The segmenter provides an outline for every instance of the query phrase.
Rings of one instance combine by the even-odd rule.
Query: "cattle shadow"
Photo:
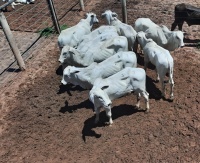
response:
[[[72,85],[74,84],[68,83],[67,85],[63,85],[62,82],[59,87],[59,89],[57,93],[57,94],[61,94],[67,92],[68,95],[71,96],[72,96],[71,91],[79,91],[80,92],[86,90],[82,88],[83,87]],[[57,75],[62,76],[63,76],[63,66],[61,65],[57,68],[56,73]]]
[[[193,40],[185,38],[184,37],[184,42],[186,47],[198,47],[196,46],[200,45],[200,39],[191,39]]]
[[[56,72],[57,75],[62,76],[63,74],[63,68],[61,64],[57,69]]]
[[[146,77],[146,89],[149,94],[149,99],[151,99],[160,100],[162,97],[162,92],[158,89],[154,83],[156,83],[158,82],[154,80],[147,76]]]
[[[137,53],[137,62],[140,66],[144,67],[144,54],[140,53]],[[155,70],[155,66],[150,62],[149,61],[148,66],[147,68],[153,70]]]
[[[81,92],[85,90],[86,89],[81,88],[83,87],[72,85],[74,84],[69,83],[66,85],[60,84],[59,89],[57,93],[57,94],[61,94],[66,92],[69,96],[72,96],[71,91],[77,91]]]
[[[65,102],[65,106],[60,108],[59,112],[63,113],[64,114],[66,112],[72,113],[77,110],[81,108],[91,109],[92,110],[93,109],[93,105],[90,101],[89,99],[86,100],[76,105],[69,106],[69,105],[68,101]]]
[[[147,82],[146,87],[147,91],[149,94],[149,99],[153,99],[158,100],[162,99],[162,100],[170,102],[174,102],[173,101],[172,99],[168,99],[162,96],[162,93],[160,89],[156,87],[157,86],[153,83],[158,83],[160,88],[161,88],[161,83],[152,79],[151,78],[147,76],[146,79],[146,84]],[[165,83],[166,85],[166,82]]]
[[[156,87],[155,83],[158,83],[158,81],[154,80],[147,76],[146,77],[146,87],[147,91],[149,94],[149,98],[151,99],[160,100],[162,97],[162,92]],[[140,66],[144,66],[144,58],[143,54],[139,53],[138,52],[137,58],[137,62]],[[155,71],[155,66],[151,63],[149,61],[148,66],[147,68]]]
[[[108,122],[108,119],[106,115],[105,110],[101,112],[100,112],[99,116],[99,120],[98,124],[96,124],[94,123],[95,119],[95,115],[90,118],[89,118],[84,122],[84,126],[82,130],[82,138],[85,143],[86,141],[86,137],[91,137],[100,138],[101,136],[101,134],[97,133],[92,129],[98,127],[103,127],[107,126],[105,122]],[[138,112],[145,112],[145,110],[140,110],[135,107],[135,106],[123,104],[122,105],[116,106],[112,108],[112,117],[113,121],[118,118],[124,116],[129,116]]]

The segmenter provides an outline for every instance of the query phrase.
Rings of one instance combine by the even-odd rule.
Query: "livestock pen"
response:
[[[147,71],[147,90],[150,95],[150,113],[145,114],[140,110],[138,110],[132,105],[137,102],[135,97],[131,95],[113,101],[113,106],[112,111],[113,115],[114,125],[110,127],[106,126],[103,122],[107,120],[104,110],[100,114],[100,123],[95,126],[94,121],[95,117],[92,110],[92,104],[88,99],[89,90],[84,90],[79,87],[75,87],[71,85],[64,86],[60,83],[62,72],[58,59],[60,54],[57,44],[57,35],[54,29],[48,37],[41,37],[40,32],[52,30],[52,21],[46,0],[37,1],[33,4],[16,6],[15,11],[8,7],[8,12],[4,12],[19,49],[24,59],[26,66],[26,71],[19,72],[17,64],[12,64],[14,58],[2,30],[0,28],[0,58],[1,72],[5,71],[1,76],[0,117],[0,162],[98,162],[200,162],[200,143],[199,139],[200,133],[199,92],[200,94],[199,71],[199,61],[200,51],[196,47],[200,37],[200,26],[188,26],[184,23],[185,40],[186,46],[171,53],[174,59],[174,79],[175,83],[174,94],[175,98],[173,102],[166,101],[161,98],[160,85],[159,83],[154,82],[155,74],[151,66]],[[117,0],[85,0],[84,5],[85,11],[80,11],[80,6],[79,1],[69,0],[54,0],[54,6],[60,26],[65,26],[69,27],[78,23],[80,19],[84,18],[85,13],[91,11],[96,13],[100,22],[95,28],[107,23],[101,17],[101,13],[108,9],[112,10],[118,14],[118,18],[122,20],[122,10],[121,3]],[[181,1],[163,0],[164,1],[153,0],[126,0],[127,14],[127,23],[133,26],[136,19],[140,17],[148,17],[157,24],[162,24],[170,28],[174,20],[174,6]],[[200,6],[198,0],[183,0],[182,2],[189,3],[195,6]],[[138,57],[138,67],[143,67],[143,56]],[[11,63],[11,67],[7,68]]]

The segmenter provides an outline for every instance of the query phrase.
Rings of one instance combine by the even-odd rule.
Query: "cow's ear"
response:
[[[118,17],[117,13],[113,12],[112,13],[112,17]]]
[[[101,16],[103,18],[107,15],[104,13],[102,13]]]
[[[106,89],[110,86],[107,85],[100,88],[103,90]]]

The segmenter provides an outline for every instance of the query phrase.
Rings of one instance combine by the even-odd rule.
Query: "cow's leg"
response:
[[[170,89],[170,100],[173,100],[174,99],[173,90],[174,86],[173,75],[171,72],[169,75]]]
[[[166,98],[165,97],[165,87],[164,78],[162,76],[160,79],[162,92],[162,97]]]
[[[109,122],[108,123],[109,125],[113,124],[112,115],[111,110],[111,106],[109,106],[105,108],[107,117],[109,118]]]
[[[95,123],[96,125],[99,121],[99,117],[100,109],[101,107],[94,106],[95,113],[96,115],[95,119]]]
[[[182,30],[182,28],[184,21],[182,21],[178,23],[178,27],[181,32]]]
[[[146,71],[149,61],[148,55],[147,57],[145,54],[144,59],[144,70]]]
[[[180,18],[175,18],[175,20],[172,24],[171,31],[173,31],[176,27],[178,25],[179,30],[182,30],[182,25],[183,27],[184,20],[183,20]]]
[[[141,96],[139,92],[137,95],[137,100],[136,107],[139,108],[140,106],[140,102]]]
[[[135,43],[133,45],[133,50],[137,55],[138,44],[136,40]]]
[[[145,98],[146,108],[146,112],[149,112],[149,93],[148,92],[144,90],[144,91],[141,92],[142,96]]]
[[[158,83],[160,80],[160,78],[157,68],[155,68],[155,70],[157,78],[156,79]]]
[[[175,27],[176,29],[177,23],[175,20],[172,24],[171,29],[171,31],[174,31]]]
[[[166,69],[161,65],[156,65],[156,68],[160,78],[161,86],[161,91],[162,89],[161,93],[162,91],[162,97],[165,97],[165,84],[164,81],[166,72],[167,74],[167,69]]]

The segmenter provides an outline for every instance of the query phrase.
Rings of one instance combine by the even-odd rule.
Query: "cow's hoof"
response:
[[[113,123],[107,122],[105,122],[105,124],[111,127]]]
[[[137,105],[135,105],[135,108],[139,110],[141,108]]]
[[[171,96],[169,100],[172,101],[174,100],[174,96]]]

